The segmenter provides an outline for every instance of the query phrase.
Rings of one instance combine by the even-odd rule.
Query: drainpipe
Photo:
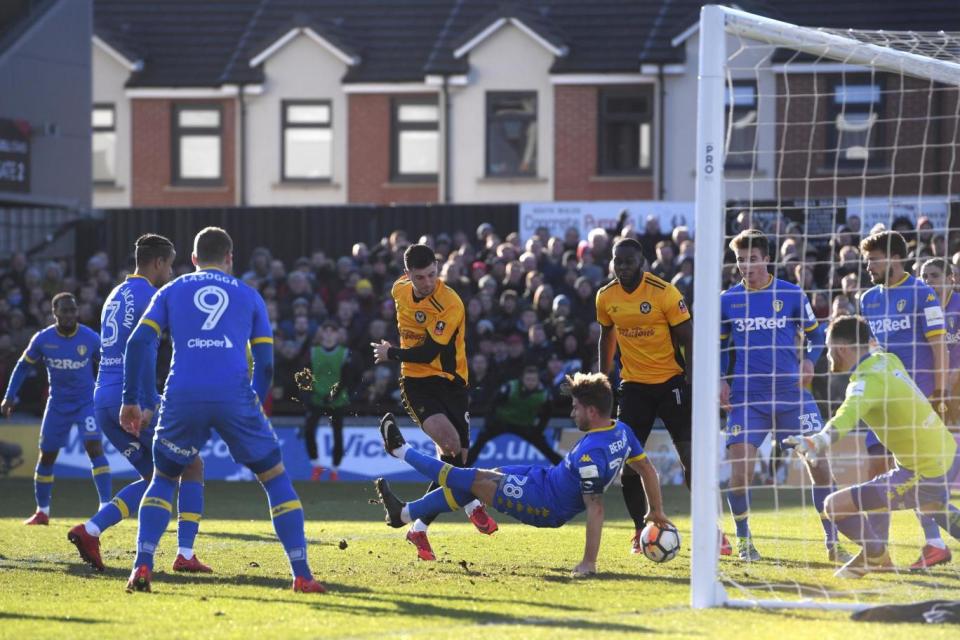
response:
[[[240,206],[244,207],[247,206],[247,187],[246,174],[247,160],[246,137],[246,118],[245,85],[240,82],[239,89],[239,105],[240,109],[239,118],[239,138],[238,142],[239,150],[239,186]]]
[[[443,108],[444,117],[443,140],[443,161],[442,202],[448,205],[451,201],[451,181],[450,170],[451,166],[450,149],[451,125],[451,111],[449,85],[449,75],[443,74],[442,90]]]
[[[664,64],[658,65],[658,111],[659,129],[657,159],[657,199],[663,201],[665,191],[664,184],[664,177],[665,169],[664,162],[665,134],[666,130],[665,123],[665,103]]]

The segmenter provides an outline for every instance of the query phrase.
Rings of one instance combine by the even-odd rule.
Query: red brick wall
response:
[[[598,176],[598,122],[599,88],[595,86],[571,86],[557,85],[555,89],[555,177],[554,196],[556,200],[615,200],[652,199],[656,196],[652,176],[634,177],[616,177]]]
[[[439,190],[437,184],[390,182],[391,126],[391,99],[395,96],[378,94],[350,94],[348,100],[348,202],[381,204],[400,203],[429,203],[439,201]]]
[[[134,207],[157,206],[162,207],[219,206],[237,204],[235,166],[236,162],[235,125],[236,112],[234,100],[190,100],[144,99],[136,98],[131,101],[132,118],[131,189],[131,200]],[[223,136],[222,159],[223,184],[211,187],[189,187],[172,185],[171,145],[172,107],[174,103],[179,104],[192,102],[206,104],[218,103],[222,105],[222,132]]]
[[[954,155],[958,120],[955,110],[958,91],[938,87],[931,91],[929,82],[908,78],[891,75],[878,75],[885,93],[880,120],[874,127],[884,151],[883,163],[868,169],[864,177],[862,169],[834,169],[831,151],[827,150],[829,128],[833,127],[830,110],[833,86],[838,77],[791,74],[789,78],[790,103],[783,96],[777,99],[777,145],[785,151],[778,153],[780,196],[784,198],[806,197],[913,195],[947,193],[951,183],[953,192],[960,186],[960,163],[950,175],[950,163]],[[778,95],[784,96],[786,88],[784,75],[777,78]]]

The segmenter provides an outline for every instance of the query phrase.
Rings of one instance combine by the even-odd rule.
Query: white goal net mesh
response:
[[[768,32],[727,29],[725,58],[724,251],[720,312],[723,379],[731,390],[729,410],[722,412],[719,449],[720,525],[732,544],[732,556],[719,556],[716,575],[730,599],[753,601],[810,601],[822,604],[902,603],[955,597],[960,583],[960,559],[912,571],[924,547],[942,545],[960,555],[960,542],[950,534],[960,530],[960,516],[941,505],[923,505],[943,515],[940,525],[919,519],[908,498],[935,502],[937,488],[917,489],[932,478],[960,506],[960,477],[934,476],[941,463],[951,467],[960,413],[960,34],[782,28]],[[803,363],[834,317],[866,314],[874,339],[903,360],[904,369],[934,406],[943,395],[949,437],[930,437],[937,427],[916,407],[909,425],[899,423],[907,400],[895,392],[868,415],[889,425],[874,431],[901,450],[896,457],[878,456],[863,422],[834,444],[811,478],[801,458],[776,446],[771,429],[781,438],[803,431],[809,436],[835,417],[850,390],[851,371],[831,372],[825,348],[807,377]],[[856,493],[855,505],[876,510],[879,495],[895,508],[886,526],[882,512],[863,517],[892,559],[892,569],[855,579],[836,577],[838,552],[832,548],[833,521],[822,517],[825,496],[863,482],[889,467],[890,481]],[[746,229],[759,229],[769,241],[769,275],[745,287],[753,243],[747,251],[730,250],[730,239]],[[866,261],[872,252],[861,248],[862,240],[881,231],[895,231],[904,239],[906,256],[897,265]],[[862,548],[841,532],[838,548],[855,555]],[[892,259],[896,246],[886,239],[880,253]],[[790,391],[791,379],[805,383],[803,392]],[[928,560],[946,555],[928,550]],[[783,338],[793,330],[794,345]],[[942,348],[942,365],[933,353]]]

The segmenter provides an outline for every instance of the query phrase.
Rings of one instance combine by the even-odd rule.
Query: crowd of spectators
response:
[[[248,265],[235,265],[235,273],[263,295],[275,335],[276,364],[272,402],[275,413],[301,413],[303,400],[294,383],[294,373],[309,366],[309,347],[319,341],[320,324],[331,320],[339,329],[341,342],[351,348],[363,371],[349,390],[352,412],[373,414],[399,408],[398,370],[394,363],[375,365],[370,342],[398,341],[391,285],[402,272],[402,252],[413,242],[428,244],[438,256],[441,278],[461,295],[466,311],[466,342],[470,366],[471,414],[485,415],[503,382],[520,378],[525,367],[537,366],[543,386],[557,399],[556,414],[566,411],[558,390],[566,373],[596,369],[598,332],[594,301],[597,290],[609,281],[612,244],[617,236],[635,236],[645,249],[649,270],[679,287],[692,309],[694,242],[688,229],[679,225],[666,233],[656,216],[649,216],[641,228],[631,228],[623,214],[616,229],[593,229],[583,239],[574,227],[558,238],[542,228],[524,243],[516,231],[502,235],[487,223],[472,231],[459,230],[412,238],[399,229],[372,246],[356,242],[346,255],[332,256],[320,251],[291,260],[275,256],[265,247],[254,248]],[[0,383],[4,386],[15,363],[34,332],[53,321],[49,301],[60,290],[76,293],[81,322],[98,330],[101,305],[113,286],[128,273],[110,270],[110,257],[100,252],[88,259],[82,272],[72,272],[66,260],[36,261],[18,253],[0,268]],[[742,213],[732,223],[731,234],[755,224],[769,234],[777,277],[800,284],[809,295],[816,315],[823,319],[855,310],[856,294],[870,285],[857,248],[862,232],[859,219],[851,216],[833,233],[823,237],[805,235],[801,226],[780,215],[763,217]],[[892,224],[907,237],[911,250],[908,270],[927,256],[945,256],[959,248],[934,231],[929,219],[921,218],[915,226],[906,218]],[[42,372],[24,386],[21,397],[39,409],[44,390]],[[723,275],[724,288],[740,280],[729,252]],[[819,398],[827,396],[827,376],[820,376]],[[182,273],[192,269],[186,262],[177,268]]]

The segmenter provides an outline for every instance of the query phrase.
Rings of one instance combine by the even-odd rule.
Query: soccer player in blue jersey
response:
[[[553,528],[561,526],[583,511],[587,512],[586,539],[583,560],[572,570],[575,577],[595,574],[604,517],[603,492],[628,464],[643,480],[648,509],[645,519],[662,527],[672,526],[663,511],[658,475],[630,427],[620,421],[610,422],[613,399],[610,383],[605,374],[578,374],[567,379],[573,404],[572,416],[576,425],[585,435],[558,464],[551,467],[523,465],[502,467],[493,471],[474,468],[458,468],[417,451],[406,444],[392,414],[386,414],[381,422],[381,432],[387,452],[405,462],[441,486],[410,504],[402,502],[382,477],[375,484],[386,513],[386,522],[391,527],[400,528],[418,518],[457,510],[475,498],[522,522],[536,527]]]
[[[67,537],[77,548],[82,558],[99,571],[105,570],[100,553],[100,534],[136,511],[153,472],[152,440],[153,436],[153,418],[160,399],[156,391],[156,347],[148,351],[148,359],[142,369],[144,375],[139,402],[142,411],[141,428],[138,436],[131,435],[122,429],[118,421],[123,379],[123,357],[127,341],[157,289],[171,279],[176,252],[171,241],[161,235],[147,234],[137,239],[135,246],[136,271],[110,293],[103,307],[101,321],[101,355],[94,400],[97,422],[108,439],[127,459],[140,475],[141,479],[121,489],[113,499],[89,520],[72,528]],[[173,566],[173,571],[212,572],[192,552],[203,508],[203,464],[198,456],[185,470],[181,478],[178,499],[178,554]]]
[[[768,270],[770,259],[768,238],[759,230],[747,229],[733,238],[729,246],[735,253],[742,281],[721,294],[721,367],[723,376],[728,372],[730,351],[734,352],[735,360],[731,385],[725,379],[721,384],[721,405],[727,412],[726,444],[731,465],[731,475],[727,498],[736,525],[740,560],[757,561],[761,557],[753,543],[748,521],[750,500],[749,491],[758,449],[769,434],[781,439],[783,435],[812,433],[822,427],[821,415],[814,399],[806,390],[824,345],[824,332],[814,315],[806,294],[796,285],[773,277]],[[828,557],[833,562],[844,562],[849,558],[838,545],[836,528],[823,514],[823,505],[827,496],[836,489],[829,463],[806,467],[812,480],[812,500],[823,526]],[[805,337],[806,348],[798,348],[798,336]]]
[[[66,445],[72,428],[76,427],[82,438],[89,457],[101,507],[109,502],[112,490],[110,468],[103,451],[101,431],[95,419],[93,403],[94,377],[94,364],[99,355],[100,341],[96,332],[78,322],[78,306],[74,295],[65,292],[56,294],[52,300],[52,309],[56,323],[35,334],[14,369],[0,407],[3,414],[9,418],[17,401],[17,394],[31,367],[42,360],[47,370],[50,391],[42,422],[39,446],[39,458],[35,474],[35,492],[37,512],[24,523],[30,525],[48,525],[50,508],[55,463],[60,449]]]
[[[949,423],[957,423],[956,390],[957,384],[960,380],[960,295],[955,295],[956,280],[949,261],[945,258],[930,258],[921,266],[920,275],[923,282],[932,288],[940,301],[944,316],[945,340],[947,347],[948,374],[947,379],[948,388],[951,392],[948,404],[948,415]]]
[[[234,245],[225,230],[210,226],[196,234],[192,259],[197,271],[175,278],[155,294],[126,346],[120,423],[126,431],[136,436],[141,428],[142,369],[158,335],[168,329],[173,346],[173,358],[166,382],[153,444],[154,473],[140,505],[137,553],[127,587],[128,591],[150,591],[155,550],[170,520],[171,502],[176,483],[215,429],[227,445],[234,459],[255,473],[268,495],[274,527],[288,557],[294,578],[293,589],[298,592],[323,593],[326,587],[314,579],[308,564],[303,509],[283,462],[276,434],[260,406],[273,376],[273,336],[265,304],[258,292],[231,275]],[[247,359],[248,343],[252,354],[252,382]]]
[[[873,286],[860,296],[860,310],[879,346],[899,357],[907,371],[941,417],[945,416],[948,385],[947,359],[943,310],[934,291],[921,281],[905,272],[903,262],[909,254],[904,238],[898,232],[882,231],[861,240],[860,250]],[[926,540],[919,559],[911,566],[918,569],[948,562],[952,556],[941,537],[939,527],[933,518],[918,513]],[[891,463],[889,453],[872,430],[868,430],[865,443],[868,455],[868,477],[875,477],[887,471]],[[889,535],[890,512],[881,511],[869,515],[874,530],[885,541]]]

